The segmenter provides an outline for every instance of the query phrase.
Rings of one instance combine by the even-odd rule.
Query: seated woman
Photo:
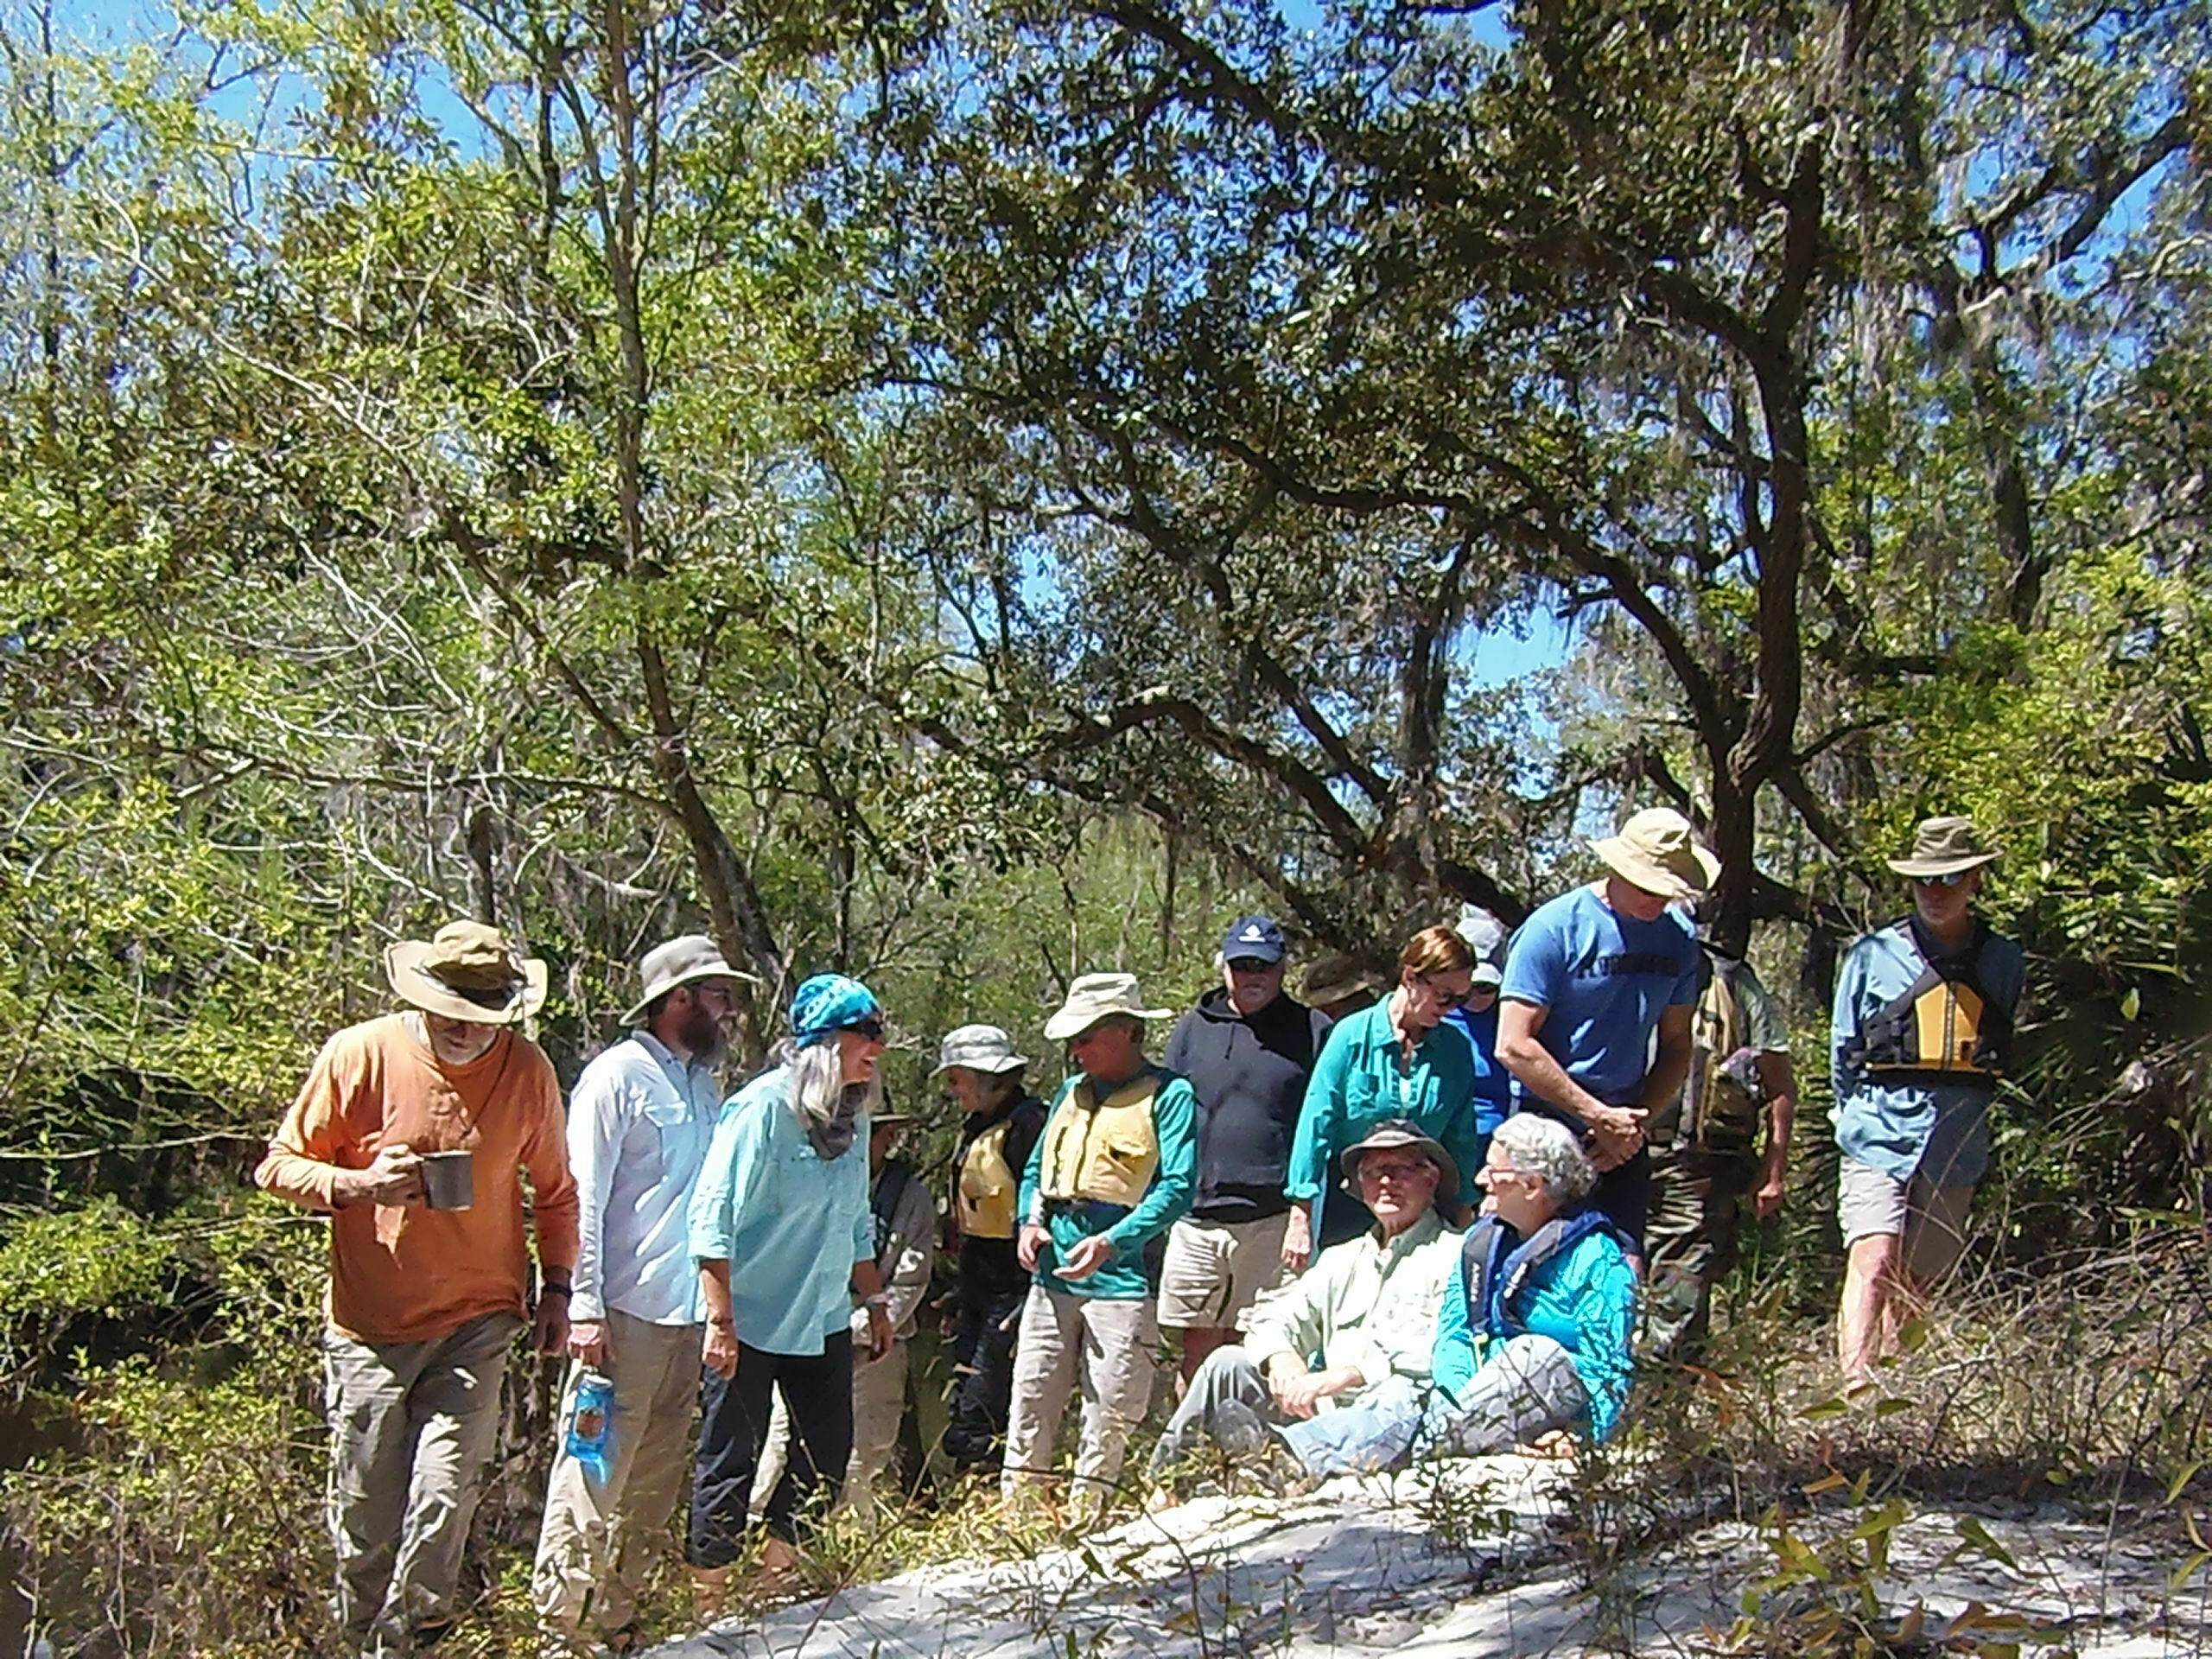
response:
[[[1506,1450],[1563,1428],[1603,1441],[1618,1426],[1630,1382],[1637,1284],[1621,1236],[1595,1211],[1581,1208],[1597,1173],[1569,1129],[1552,1119],[1525,1113],[1509,1119],[1495,1133],[1478,1179],[1487,1194],[1481,1216],[1470,1230],[1441,1309],[1427,1396],[1406,1377],[1392,1377],[1347,1411],[1287,1425],[1276,1431],[1310,1476],[1400,1466],[1414,1452],[1469,1455]]]

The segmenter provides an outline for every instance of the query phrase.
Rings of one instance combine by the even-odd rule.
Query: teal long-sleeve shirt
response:
[[[870,1126],[863,1117],[850,1147],[835,1160],[819,1156],[791,1109],[790,1069],[779,1066],[754,1079],[725,1103],[693,1194],[687,1218],[690,1255],[696,1261],[728,1260],[734,1332],[741,1342],[760,1351],[797,1356],[822,1354],[827,1333],[845,1329],[851,1312],[849,1281],[854,1263],[875,1259],[867,1151]]]
[[[1154,1294],[1144,1264],[1144,1246],[1189,1211],[1196,1185],[1196,1100],[1185,1079],[1154,1067],[1161,1081],[1153,1101],[1154,1127],[1160,1156],[1153,1180],[1135,1206],[1078,1200],[1042,1217],[1051,1238],[1039,1254],[1036,1282],[1065,1294],[1109,1300],[1143,1300]],[[1115,1250],[1097,1272],[1080,1281],[1062,1280],[1054,1271],[1059,1259],[1084,1238],[1101,1234],[1112,1240]],[[1039,1194],[1044,1150],[1050,1137],[1048,1114],[1046,1133],[1039,1135],[1025,1166],[1020,1183],[1019,1212],[1024,1218],[1038,1219],[1043,1208]],[[1052,1104],[1055,1114],[1080,1079],[1079,1074],[1063,1085]]]
[[[1429,1029],[1416,1047],[1410,1065],[1404,1064],[1385,1001],[1346,1016],[1332,1028],[1310,1080],[1294,1140],[1286,1190],[1291,1199],[1313,1202],[1314,1236],[1319,1237],[1322,1205],[1336,1183],[1340,1155],[1384,1120],[1404,1116],[1440,1142],[1460,1171],[1458,1193],[1440,1190],[1435,1199],[1440,1210],[1474,1201],[1473,1175],[1482,1162],[1482,1141],[1476,1115],[1477,1058],[1465,1032],[1448,1022]]]
[[[1631,1376],[1631,1343],[1637,1299],[1637,1280],[1618,1245],[1605,1232],[1592,1232],[1531,1271],[1515,1300],[1514,1314],[1529,1332],[1550,1337],[1568,1351],[1588,1399],[1591,1438],[1600,1442],[1611,1436],[1624,1405]],[[1471,1327],[1465,1268],[1452,1273],[1442,1304],[1432,1364],[1434,1383],[1456,1402],[1502,1337],[1486,1328],[1478,1333]]]

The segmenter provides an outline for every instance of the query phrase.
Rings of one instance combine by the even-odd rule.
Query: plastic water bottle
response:
[[[565,1449],[594,1480],[605,1480],[614,1402],[614,1388],[611,1380],[595,1370],[586,1370],[578,1377],[566,1432]]]

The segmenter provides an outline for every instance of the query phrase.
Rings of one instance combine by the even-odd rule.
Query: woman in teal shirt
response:
[[[1282,1251],[1286,1265],[1301,1272],[1315,1249],[1356,1236],[1374,1223],[1363,1204],[1347,1191],[1329,1189],[1329,1177],[1344,1152],[1384,1119],[1408,1118],[1440,1142],[1462,1172],[1480,1167],[1483,1152],[1475,1117],[1476,1058],[1466,1034],[1444,1020],[1471,995],[1474,960],[1466,942],[1452,929],[1437,925],[1414,935],[1401,951],[1399,982],[1384,1001],[1340,1020],[1331,1030],[1309,1084],[1294,1142],[1286,1190],[1293,1206]],[[1463,1224],[1472,1197],[1465,1175],[1458,1191],[1437,1194],[1437,1208],[1449,1221]]]

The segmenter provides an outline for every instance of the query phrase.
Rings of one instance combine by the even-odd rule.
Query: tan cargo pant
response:
[[[609,1308],[606,1320],[609,1350],[602,1371],[614,1385],[605,1478],[597,1480],[563,1449],[557,1451],[549,1485],[531,1583],[532,1599],[543,1630],[582,1649],[630,1624],[655,1554],[667,1544],[669,1523],[692,1465],[692,1434],[698,1408],[703,1328],[697,1325],[659,1325]],[[556,1428],[563,1440],[582,1367],[571,1364]]]
[[[854,1431],[853,1448],[836,1506],[873,1519],[882,1503],[875,1484],[893,1460],[906,1411],[909,1364],[907,1343],[900,1338],[882,1360],[865,1363],[856,1344],[853,1388]],[[768,1437],[752,1488],[748,1510],[756,1521],[765,1516],[767,1503],[789,1462],[790,1433],[788,1414],[779,1392],[775,1397]]]
[[[442,1338],[415,1343],[366,1344],[329,1328],[324,1334],[327,1405],[332,1450],[326,1512],[338,1567],[333,1614],[348,1642],[371,1656],[402,1656],[412,1651],[417,1633],[449,1618],[467,1535],[499,1427],[502,1383],[512,1347],[524,1322],[512,1313],[481,1315]]]
[[[1147,1412],[1154,1376],[1158,1333],[1153,1300],[1115,1300],[1073,1296],[1037,1284],[1028,1293],[1017,1336],[1012,1403],[1002,1474],[1002,1496],[1012,1502],[1024,1485],[1049,1477],[1059,1421],[1071,1393],[1079,1383],[1083,1405],[1072,1501],[1076,1507],[1096,1510],[1109,1501],[1121,1473],[1129,1433]]]

